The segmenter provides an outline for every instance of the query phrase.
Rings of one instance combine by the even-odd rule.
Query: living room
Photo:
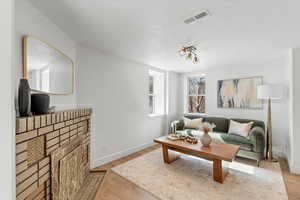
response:
[[[245,2],[228,1],[224,2],[203,0],[187,2],[161,1],[135,1],[131,2],[111,1],[72,1],[4,0],[1,4],[1,26],[3,30],[1,40],[1,59],[3,63],[0,88],[3,92],[1,126],[3,134],[1,145],[1,156],[5,165],[1,166],[1,197],[5,199],[162,199],[299,199],[300,173],[298,122],[300,115],[298,79],[300,55],[299,2],[292,0],[282,2],[269,0]]]

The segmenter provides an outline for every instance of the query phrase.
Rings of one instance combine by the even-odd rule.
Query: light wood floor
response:
[[[293,174],[289,173],[289,168],[286,159],[282,158],[280,158],[279,161],[283,176],[284,181],[286,186],[286,189],[288,194],[289,200],[300,200],[300,175]]]
[[[159,198],[146,191],[130,181],[117,174],[110,170],[113,167],[126,162],[140,156],[159,148],[159,145],[155,145],[138,152],[134,153],[130,155],[119,159],[101,166],[94,169],[99,170],[109,170],[94,200],[159,200]]]
[[[126,179],[110,170],[113,167],[126,162],[140,156],[157,149],[161,147],[159,145],[155,145],[138,152],[137,152],[125,157],[119,159],[96,168],[98,170],[109,170],[96,196],[95,200],[159,200],[159,198],[148,192]],[[279,161],[286,187],[289,199],[290,200],[300,200],[300,175],[291,174],[289,171],[288,165],[286,160],[280,157]]]

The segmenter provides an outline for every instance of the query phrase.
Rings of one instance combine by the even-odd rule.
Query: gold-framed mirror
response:
[[[72,59],[67,56],[62,52],[53,46],[46,42],[34,36],[27,35],[23,37],[23,77],[28,80],[31,90],[36,92],[57,95],[68,95],[74,93],[74,63]]]

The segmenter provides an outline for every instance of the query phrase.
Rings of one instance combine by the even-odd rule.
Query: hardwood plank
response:
[[[284,181],[286,186],[286,189],[288,194],[289,200],[300,200],[300,189],[299,191],[300,185],[300,175],[290,173],[289,167],[286,159],[284,158],[278,158],[280,165],[283,176]]]
[[[144,190],[128,180],[110,170],[106,176],[101,187],[99,188],[101,188],[98,192],[95,198],[95,200],[156,200],[160,199],[156,197],[150,193]]]
[[[160,145],[156,144],[152,146],[144,149],[142,150],[129,155],[113,161],[97,167],[96,166],[95,170],[108,170],[118,165],[126,162],[143,155],[152,151],[160,148]]]

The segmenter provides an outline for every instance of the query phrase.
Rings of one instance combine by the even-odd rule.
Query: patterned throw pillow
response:
[[[196,129],[200,128],[198,127],[203,125],[202,124],[203,119],[201,118],[194,119],[190,119],[185,117],[183,117],[184,124],[184,128]]]
[[[233,134],[239,135],[244,137],[248,137],[250,131],[254,122],[244,123],[240,123],[233,120],[230,120],[230,124],[228,133]]]

